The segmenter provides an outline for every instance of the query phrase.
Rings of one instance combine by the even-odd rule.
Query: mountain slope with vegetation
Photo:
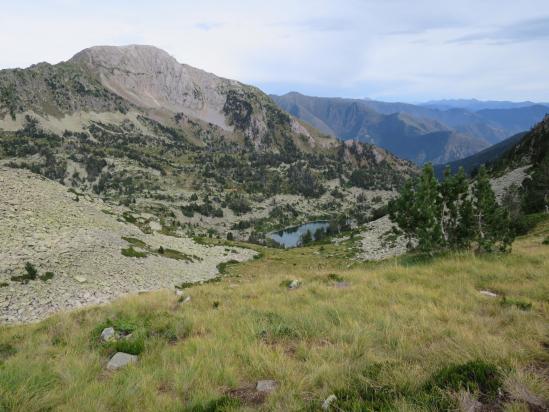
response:
[[[438,121],[423,117],[418,117],[405,112],[382,113],[375,107],[369,107],[372,102],[359,100],[332,98],[319,98],[306,96],[296,93],[290,93],[283,96],[272,96],[278,105],[291,114],[329,134],[343,140],[352,139],[375,144],[384,148],[399,156],[413,161],[417,163],[432,162],[439,163],[460,158],[476,152],[486,147],[489,143],[456,132]]]
[[[442,177],[444,171],[447,166],[450,166],[451,170],[455,172],[462,166],[464,170],[469,175],[475,172],[482,165],[486,165],[495,162],[519,142],[528,133],[524,132],[515,135],[501,142],[479,152],[471,156],[445,164],[435,165],[435,171],[438,177]]]
[[[456,107],[440,108],[400,103],[393,103],[368,100],[312,97],[293,92],[282,96],[272,96],[278,105],[300,119],[311,124],[323,131],[341,139],[356,139],[379,145],[402,157],[421,163],[427,162],[444,163],[457,160],[474,154],[515,134],[529,129],[542,119],[549,109],[542,105],[519,105],[515,107],[501,106],[506,108],[474,111]],[[486,107],[501,107],[496,105]]]
[[[97,195],[106,200],[122,203],[137,213],[153,213],[160,221],[164,232],[188,236],[209,234],[261,241],[267,231],[317,218],[362,221],[368,220],[375,206],[368,200],[380,194],[386,199],[417,169],[409,162],[401,160],[384,150],[367,144],[345,144],[302,123],[277,107],[269,97],[256,88],[222,78],[179,63],[164,51],[150,46],[102,47],[85,49],[68,61],[55,65],[41,63],[28,69],[0,70],[0,164],[29,169],[76,190]]]

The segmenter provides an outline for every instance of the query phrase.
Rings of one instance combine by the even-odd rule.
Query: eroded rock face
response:
[[[233,86],[238,86],[238,82],[221,78],[201,70],[180,63],[166,52],[153,46],[132,45],[123,47],[99,46],[83,50],[71,59],[72,63],[84,64],[95,72],[99,73],[101,82],[111,91],[138,106],[149,109],[166,109],[175,113],[181,112],[229,130],[230,126],[226,122],[222,112],[226,99],[226,91]]]
[[[77,202],[67,188],[57,183],[23,170],[0,167],[0,284],[6,285],[0,288],[0,323],[15,323],[40,320],[57,311],[106,302],[124,294],[173,287],[184,282],[197,282],[211,279],[218,274],[216,266],[223,261],[235,260],[242,261],[252,257],[256,253],[250,250],[233,248],[228,252],[222,247],[207,247],[196,243],[190,239],[167,236],[159,234],[146,235],[135,226],[117,220],[110,206],[90,197],[81,197]],[[138,239],[149,246],[149,250],[156,251],[160,246],[178,251],[190,258],[178,260],[151,253],[142,258],[123,256],[121,251],[131,245],[121,237]],[[24,282],[11,279],[25,274],[25,264],[29,261],[39,272],[35,279]],[[50,271],[54,276],[39,278]]]

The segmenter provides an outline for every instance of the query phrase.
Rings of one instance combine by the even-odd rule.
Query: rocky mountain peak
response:
[[[127,46],[98,46],[85,49],[74,56],[69,62],[76,64],[83,65],[96,74],[107,89],[142,108],[164,110],[176,113],[180,112],[207,122],[215,124],[225,129],[230,129],[222,112],[226,99],[226,91],[232,86],[237,86],[238,82],[220,78],[214,75],[181,63],[166,52],[153,46],[139,45]]]

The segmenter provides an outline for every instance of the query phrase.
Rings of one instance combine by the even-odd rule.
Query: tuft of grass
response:
[[[226,262],[222,262],[217,265],[217,269],[220,275],[226,275],[230,272],[228,270],[230,266],[236,265],[240,263],[239,261],[234,260],[230,260]]]
[[[134,355],[140,355],[144,351],[145,347],[145,342],[144,338],[140,337],[132,337],[128,339],[121,339],[116,341],[111,344],[113,348],[113,352],[122,352]]]
[[[188,407],[189,408],[184,409],[185,412],[221,412],[234,410],[240,406],[241,406],[241,402],[237,399],[225,395],[220,397],[203,402],[197,403]]]
[[[131,237],[122,237],[122,239],[134,246],[136,247],[143,248],[147,247],[146,243],[139,239]]]
[[[172,259],[179,260],[183,260],[189,262],[193,262],[195,257],[176,250],[167,248],[161,248],[163,247],[159,248],[158,252],[161,256]]]
[[[46,281],[50,280],[54,277],[54,273],[50,271],[48,271],[43,275],[39,276],[39,279],[45,282]]]
[[[145,258],[147,255],[147,253],[143,252],[137,251],[131,246],[128,248],[122,249],[121,252],[122,255],[128,257],[141,258]]]
[[[124,220],[128,223],[132,224],[136,224],[137,222],[137,220],[131,213],[127,212],[123,212],[122,216]]]
[[[11,344],[5,343],[0,343],[0,363],[6,360],[17,353],[17,350]]]
[[[345,280],[342,276],[335,273],[329,273],[327,277],[329,281],[336,282],[342,282]]]
[[[288,279],[286,279],[282,281],[279,284],[279,286],[288,289],[286,288],[290,288],[289,287],[292,282],[292,280]]]
[[[515,298],[511,298],[504,296],[503,296],[500,302],[502,306],[510,307],[511,306],[517,307],[519,309],[524,311],[528,311],[532,309],[532,303],[521,299]]]
[[[481,360],[475,360],[460,364],[449,365],[431,377],[424,387],[428,391],[440,390],[457,392],[461,390],[465,390],[469,392],[479,394],[482,400],[487,401],[492,401],[496,399],[503,385],[503,378],[498,368],[494,365]]]
[[[549,245],[549,236],[545,238],[542,242],[543,245]]]
[[[9,286],[9,283],[5,282],[0,282],[0,288]]]

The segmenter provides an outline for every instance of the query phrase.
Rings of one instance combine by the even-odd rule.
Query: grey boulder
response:
[[[114,328],[110,327],[104,329],[101,334],[101,340],[104,342],[108,342],[112,340],[115,340],[116,336],[115,337],[115,332]]]
[[[107,370],[116,370],[121,368],[129,364],[137,362],[138,358],[137,356],[121,352],[117,352],[110,360],[107,365]]]

